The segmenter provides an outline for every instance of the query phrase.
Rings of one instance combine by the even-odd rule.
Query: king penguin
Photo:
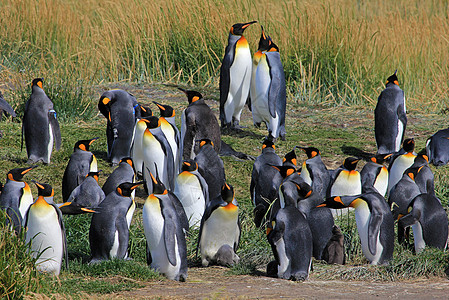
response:
[[[114,165],[118,164],[121,158],[130,156],[130,151],[136,119],[140,117],[140,112],[139,105],[135,97],[129,93],[123,90],[111,90],[103,93],[100,98],[98,105],[99,110],[107,120],[107,126],[106,131],[108,150],[107,155],[112,164]]]
[[[251,100],[253,119],[260,120],[266,124],[268,129],[268,137],[275,140],[280,136],[282,140],[285,140],[286,131],[285,126],[286,96],[286,84],[284,71],[280,56],[279,49],[275,43],[271,42],[268,47],[267,51],[262,52],[256,71],[254,82],[255,86],[254,88],[255,96]]]
[[[279,186],[281,185],[283,179],[279,172],[271,166],[273,165],[277,166],[282,164],[282,160],[275,152],[275,145],[271,140],[265,139],[262,145],[262,152],[256,159],[253,165],[250,187],[251,198],[255,207],[254,210],[254,220],[256,227],[260,227],[266,215],[268,220],[271,219],[271,212],[267,215],[268,212],[272,203],[278,199]]]
[[[128,255],[129,229],[136,205],[131,196],[133,190],[144,182],[133,183],[127,182],[119,185],[114,192],[109,194],[97,207],[92,217],[89,233],[89,238],[91,253],[91,259],[90,263],[96,263],[102,260],[117,258],[120,259],[126,259]]]
[[[23,179],[24,175],[37,166],[30,166],[32,167],[20,168],[16,168],[9,171],[7,175],[7,180],[0,195],[0,205],[1,209],[6,210],[7,215],[11,219],[14,230],[19,234],[21,227],[25,224],[26,218],[26,213],[29,208],[34,202],[30,187]]]
[[[386,88],[381,92],[374,112],[375,118],[375,135],[378,152],[378,154],[387,154],[399,151],[404,135],[407,123],[405,99],[404,92],[399,86],[398,79],[395,73],[389,77],[386,82]]]
[[[389,180],[388,169],[384,165],[385,161],[393,154],[378,154],[371,157],[369,162],[367,162],[360,172],[362,185],[362,193],[368,192],[369,189],[373,187],[383,196],[385,196],[387,191],[388,185],[388,178]]]
[[[321,158],[321,153],[317,148],[313,147],[302,147],[296,146],[303,150],[307,156],[307,160],[303,162],[300,175],[303,180],[312,187],[312,190],[320,195],[323,199],[326,197],[326,193],[330,183],[330,175],[328,170]]]
[[[4,99],[3,95],[0,90],[0,121],[4,113],[6,113],[13,117],[16,117],[16,114],[14,110],[8,102]]]
[[[201,222],[198,245],[201,251],[202,266],[207,266],[210,264],[216,264],[224,266],[231,266],[239,262],[239,258],[236,253],[239,243],[241,230],[240,229],[239,210],[237,202],[234,197],[234,188],[225,182],[221,190],[221,194],[209,202],[207,206]]]
[[[349,157],[344,160],[344,164],[335,171],[331,179],[328,191],[329,191],[329,196],[350,196],[357,195],[361,194],[361,177],[359,172],[355,170],[359,159],[353,157]]]
[[[436,167],[446,165],[449,161],[449,128],[440,130],[430,137],[426,142],[426,152],[429,159],[429,163],[433,163]]]
[[[236,23],[231,27],[228,39],[228,44],[226,48],[220,71],[220,115],[221,125],[224,129],[226,127],[239,128],[240,115],[248,97],[250,87],[252,63],[251,54],[248,42],[243,35],[244,30],[249,26],[258,21],[254,21],[246,23]]]
[[[202,95],[198,92],[194,91],[186,90],[179,88],[182,91],[187,95],[189,105],[183,112],[181,118],[181,140],[182,158],[183,160],[194,159],[199,150],[199,146],[195,142],[203,139],[207,139],[211,140],[214,146],[214,150],[218,153],[220,153],[221,147],[221,136],[219,124],[214,114],[210,108],[205,102]]]
[[[391,161],[388,169],[389,173],[389,179],[387,193],[389,194],[391,190],[395,185],[402,177],[405,170],[411,166],[412,166],[417,155],[414,151],[415,145],[414,139],[412,138],[404,140],[403,145],[401,151],[394,155]]]
[[[25,106],[22,127],[22,147],[24,138],[28,157],[28,163],[34,163],[42,160],[45,164],[49,164],[53,146],[59,151],[61,144],[61,137],[59,124],[57,120],[57,115],[52,102],[43,89],[43,79],[37,78],[32,81],[32,92],[30,97]]]
[[[115,190],[121,183],[128,182],[135,182],[136,179],[133,161],[130,157],[126,157],[121,160],[119,164],[109,176],[103,186],[102,189],[106,197],[110,193],[115,191]],[[134,195],[134,190],[133,193]]]
[[[421,193],[435,194],[434,181],[434,175],[429,165],[427,156],[423,154],[419,154],[415,159],[413,165],[408,169],[404,173],[413,168],[417,168],[416,175],[414,179],[416,184],[417,184]]]
[[[267,269],[267,275],[295,281],[303,281],[308,278],[312,263],[312,235],[307,221],[302,213],[296,207],[288,206],[279,210],[275,218],[267,229],[267,239],[271,246],[275,259],[276,260],[268,264]]]
[[[144,205],[142,214],[144,230],[147,243],[147,263],[154,269],[158,271],[170,279],[184,282],[187,278],[187,249],[185,235],[189,225],[187,218],[176,196],[165,188],[164,184],[159,180],[158,176],[154,177],[152,173],[149,174],[153,183],[153,194],[149,195],[146,200]]]
[[[94,138],[89,140],[80,140],[75,143],[74,150],[71,155],[63,176],[62,185],[62,192],[63,200],[65,203],[68,199],[73,189],[81,183],[89,172],[97,172],[97,160],[95,156],[89,150],[89,148],[94,141],[99,138]]]
[[[68,268],[68,264],[67,245],[65,231],[62,215],[58,207],[54,204],[49,204],[44,198],[53,194],[53,190],[51,186],[47,184],[35,183],[38,189],[38,197],[35,202],[31,205],[28,211],[25,226],[27,230],[25,236],[26,243],[31,243],[31,255],[36,258],[36,266],[37,270],[50,273],[57,276],[60,274],[63,256],[65,259],[65,267]]]
[[[386,264],[393,258],[394,242],[394,220],[389,207],[383,196],[376,192],[372,192],[354,196],[339,196],[327,198],[325,202],[318,207],[326,206],[336,209],[344,208],[349,206],[355,208],[355,217],[358,231],[362,247],[362,251],[369,262],[374,265],[381,264]]]
[[[205,210],[206,205],[209,201],[209,197],[208,186],[206,182],[199,172],[198,169],[198,164],[193,160],[187,160],[182,163],[181,172],[176,178],[174,194],[175,194],[182,204],[189,222],[189,226],[192,227],[199,228],[200,222]]]

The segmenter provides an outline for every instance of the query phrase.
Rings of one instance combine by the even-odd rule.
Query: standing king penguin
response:
[[[90,263],[96,263],[102,260],[117,258],[124,259],[128,257],[129,228],[136,205],[131,196],[133,190],[144,182],[133,183],[127,182],[121,184],[116,188],[115,192],[111,193],[100,203],[92,217],[89,233],[89,238],[91,253],[91,259]]]
[[[166,190],[164,184],[159,180],[158,176],[154,177],[150,172],[151,179],[153,182],[153,193],[147,197],[143,208],[142,215],[144,230],[147,243],[147,263],[154,269],[165,275],[169,279],[184,282],[187,278],[187,249],[185,235],[189,225],[187,218],[178,200],[174,194]]]
[[[31,243],[31,254],[37,258],[36,263],[37,270],[50,273],[59,276],[63,257],[65,258],[65,267],[68,268],[68,259],[66,238],[62,215],[57,205],[53,203],[49,204],[44,198],[53,196],[54,192],[51,186],[47,184],[35,183],[38,189],[38,197],[35,202],[31,205],[27,213],[26,224],[25,226],[27,230],[25,235],[26,243]]]
[[[362,185],[362,193],[368,192],[369,189],[373,187],[383,196],[385,196],[387,191],[389,178],[388,169],[382,164],[393,154],[378,154],[371,157],[371,161],[367,162],[360,172]]]
[[[389,172],[389,179],[387,193],[389,194],[391,190],[399,181],[403,177],[404,171],[413,165],[417,154],[414,152],[415,144],[413,137],[408,139],[404,140],[402,148],[400,152],[395,154],[391,160],[388,170]]]
[[[62,191],[63,201],[66,202],[72,192],[85,178],[89,172],[97,172],[97,161],[95,156],[89,150],[90,145],[99,138],[94,138],[90,140],[80,140],[75,143],[74,150],[71,156],[64,173],[62,183]]]
[[[43,161],[46,164],[50,163],[50,159],[53,147],[54,144],[57,151],[59,150],[61,145],[61,139],[60,128],[52,102],[43,89],[43,79],[37,78],[32,81],[32,92],[30,97],[25,106],[22,127],[22,147],[24,137],[28,159],[28,163],[34,163],[39,161]]]
[[[375,137],[378,150],[378,154],[387,154],[399,151],[404,135],[407,123],[405,99],[404,92],[399,86],[398,79],[395,73],[389,77],[386,82],[386,88],[381,92],[374,112],[375,116]]]
[[[231,27],[228,39],[228,44],[226,48],[220,71],[220,118],[222,127],[239,128],[240,116],[248,97],[250,87],[252,63],[251,54],[248,42],[243,35],[244,30],[249,26],[258,21],[254,21],[246,23],[239,23],[235,24]]]
[[[16,114],[14,110],[8,102],[4,99],[3,95],[0,90],[0,121],[4,113],[6,113],[12,116],[12,117],[16,117]]]

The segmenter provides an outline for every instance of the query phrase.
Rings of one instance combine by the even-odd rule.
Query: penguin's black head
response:
[[[343,165],[344,168],[350,171],[355,170],[356,167],[358,162],[360,159],[353,157],[349,157],[345,159]]]
[[[258,49],[260,51],[267,51],[269,48],[272,41],[270,36],[269,36],[265,34],[263,26],[261,25],[262,32],[261,35],[259,42]]]
[[[156,176],[156,177],[150,172],[149,171],[151,179],[153,183],[153,194],[158,195],[164,195],[168,193],[167,188],[166,190],[165,186],[160,179],[157,173]]]
[[[214,145],[212,141],[208,139],[203,139],[201,140],[200,140],[199,144],[200,148],[206,145],[212,145],[210,146],[214,147]]]
[[[427,155],[423,154],[420,154],[415,158],[414,163],[416,165],[422,166],[424,165],[428,165],[428,160],[429,162]]]
[[[24,175],[31,170],[37,167],[38,166],[29,166],[31,167],[21,168],[16,168],[9,171],[7,175],[7,178],[12,181],[22,181]]]
[[[33,79],[32,83],[32,87],[37,86],[42,89],[43,89],[43,79],[41,78],[36,78],[34,79]]]
[[[312,188],[310,185],[305,182],[302,182],[295,186],[297,186],[298,192],[301,197],[305,199],[309,197],[312,193]]]
[[[317,148],[313,147],[304,147],[296,146],[299,148],[303,150],[306,154],[308,158],[309,159],[314,158],[316,156],[320,155],[320,151]]]
[[[275,43],[271,41],[271,42],[267,51],[270,52],[279,52],[279,48]]]
[[[119,163],[126,163],[130,165],[130,166],[134,168],[133,163],[133,161],[131,157],[124,157],[126,158],[122,158]]]
[[[225,202],[230,203],[233,201],[234,197],[234,190],[232,185],[226,183],[222,186],[221,193],[222,198]]]
[[[406,151],[408,153],[413,152],[415,147],[415,143],[413,138],[409,138],[409,139],[404,140],[403,144],[402,148],[403,146],[404,151]]]
[[[290,163],[294,165],[295,167],[297,164],[297,157],[295,151],[295,147],[293,150],[285,154],[284,158],[283,159],[283,163]]]
[[[159,127],[160,127],[161,124],[159,118],[155,116],[151,116],[141,120],[145,121],[148,129],[153,129]]]
[[[140,181],[142,182],[133,183],[129,182],[121,183],[116,189],[117,193],[122,196],[125,197],[130,197],[133,190],[139,186],[140,185],[144,183],[144,181]]]
[[[54,191],[51,185],[45,183],[41,183],[34,181],[33,181],[36,186],[38,190],[38,196],[47,197],[53,197],[54,195]]]
[[[415,179],[418,173],[421,171],[422,167],[421,165],[421,167],[417,167],[409,168],[405,171],[404,170],[404,174],[405,174],[409,177],[414,181],[415,181]]]
[[[160,110],[160,116],[166,118],[170,117],[174,117],[175,115],[175,111],[171,106],[167,105],[163,105],[158,103],[154,101],[152,102],[157,105]]]
[[[230,33],[234,35],[239,35],[241,36],[246,28],[252,24],[256,23],[258,21],[250,21],[252,22],[244,23],[237,23],[232,26],[230,30]]]
[[[392,155],[391,153],[389,154],[378,154],[370,158],[372,159],[369,159],[373,162],[381,165],[389,159]]]
[[[397,85],[399,85],[397,76],[396,75],[397,70],[396,70],[393,75],[392,75],[387,78],[386,85],[390,83]]]
[[[153,112],[152,111],[149,107],[145,106],[139,105],[140,112],[141,114],[141,118],[145,118],[148,117],[153,116]]]
[[[186,95],[188,99],[188,103],[190,104],[199,100],[203,98],[202,94],[196,91],[181,89],[183,88],[177,88],[182,91],[186,94]]]
[[[75,143],[74,150],[79,149],[83,150],[84,151],[89,151],[89,148],[92,143],[98,139],[98,137],[88,140],[80,140]]]
[[[98,184],[99,174],[102,170],[99,171],[95,172],[92,171],[87,174],[86,177],[93,177],[97,182]]]
[[[336,196],[332,197],[329,197],[321,204],[316,207],[327,207],[337,209],[345,208],[347,207],[343,202],[340,196]]]
[[[281,175],[284,179],[289,176],[296,172],[296,169],[294,167],[290,166],[271,166],[274,168],[279,171]]]
[[[275,148],[276,150],[275,145],[271,139],[265,139],[262,145],[262,150],[267,148],[271,148],[275,150]]]
[[[189,159],[184,161],[183,161],[181,169],[182,171],[186,171],[190,172],[194,171],[198,169],[198,165],[195,160],[191,159]]]

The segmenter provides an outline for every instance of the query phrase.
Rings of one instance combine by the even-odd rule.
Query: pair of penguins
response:
[[[259,127],[264,121],[269,132],[268,137],[275,140],[280,136],[285,141],[286,84],[284,71],[280,56],[278,47],[264,31],[263,27],[257,51],[252,60],[248,42],[243,35],[245,29],[258,21],[253,21],[246,23],[237,23],[231,27],[228,38],[228,44],[226,48],[220,71],[220,118],[222,128],[239,128],[240,117],[244,106],[250,94],[249,108],[252,112],[254,126]]]

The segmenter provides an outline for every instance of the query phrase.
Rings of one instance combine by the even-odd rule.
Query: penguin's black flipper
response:
[[[125,258],[128,250],[129,237],[129,233],[128,224],[125,216],[121,218],[118,218],[116,222],[116,231],[118,232],[119,246],[117,252],[117,258]]]
[[[161,205],[161,209],[164,220],[164,238],[165,246],[167,257],[169,261],[172,266],[176,266],[177,264],[176,254],[175,250],[176,228],[175,223],[176,225],[176,216],[173,216],[171,209],[166,207],[166,204],[160,201]]]
[[[61,228],[62,233],[63,245],[64,258],[65,262],[65,267],[67,271],[69,270],[68,259],[68,253],[67,242],[65,226],[64,226],[62,213],[58,206],[55,203],[49,204],[54,207],[55,211],[57,212],[58,218],[59,223]]]
[[[220,120],[223,126],[224,122],[225,124],[224,108],[228,97],[230,84],[230,70],[233,60],[234,62],[235,50],[235,45],[230,45],[228,44],[225,50],[225,55],[223,59],[221,68],[220,73],[220,80],[219,84],[220,92]],[[231,46],[234,49],[230,49]]]
[[[5,101],[1,92],[0,93],[0,110],[2,110],[4,111],[13,117],[16,117],[16,114],[14,110],[10,105],[9,103]],[[1,119],[1,114],[0,117]]]
[[[372,255],[375,255],[377,251],[377,242],[381,225],[383,221],[383,216],[379,212],[377,209],[371,209],[371,217],[369,222],[368,233],[368,246],[369,250]]]
[[[270,115],[274,118],[276,117],[276,106],[277,98],[280,92],[281,88],[281,87],[280,83],[283,78],[277,68],[271,68],[271,65],[270,67],[270,72],[271,82],[268,93],[268,107]],[[267,61],[268,65],[270,65],[270,61],[268,59]]]
[[[50,110],[49,109],[48,116],[49,123],[52,129],[53,138],[55,145],[56,150],[60,150],[61,144],[61,136],[59,122],[58,124],[56,113],[54,109]]]

